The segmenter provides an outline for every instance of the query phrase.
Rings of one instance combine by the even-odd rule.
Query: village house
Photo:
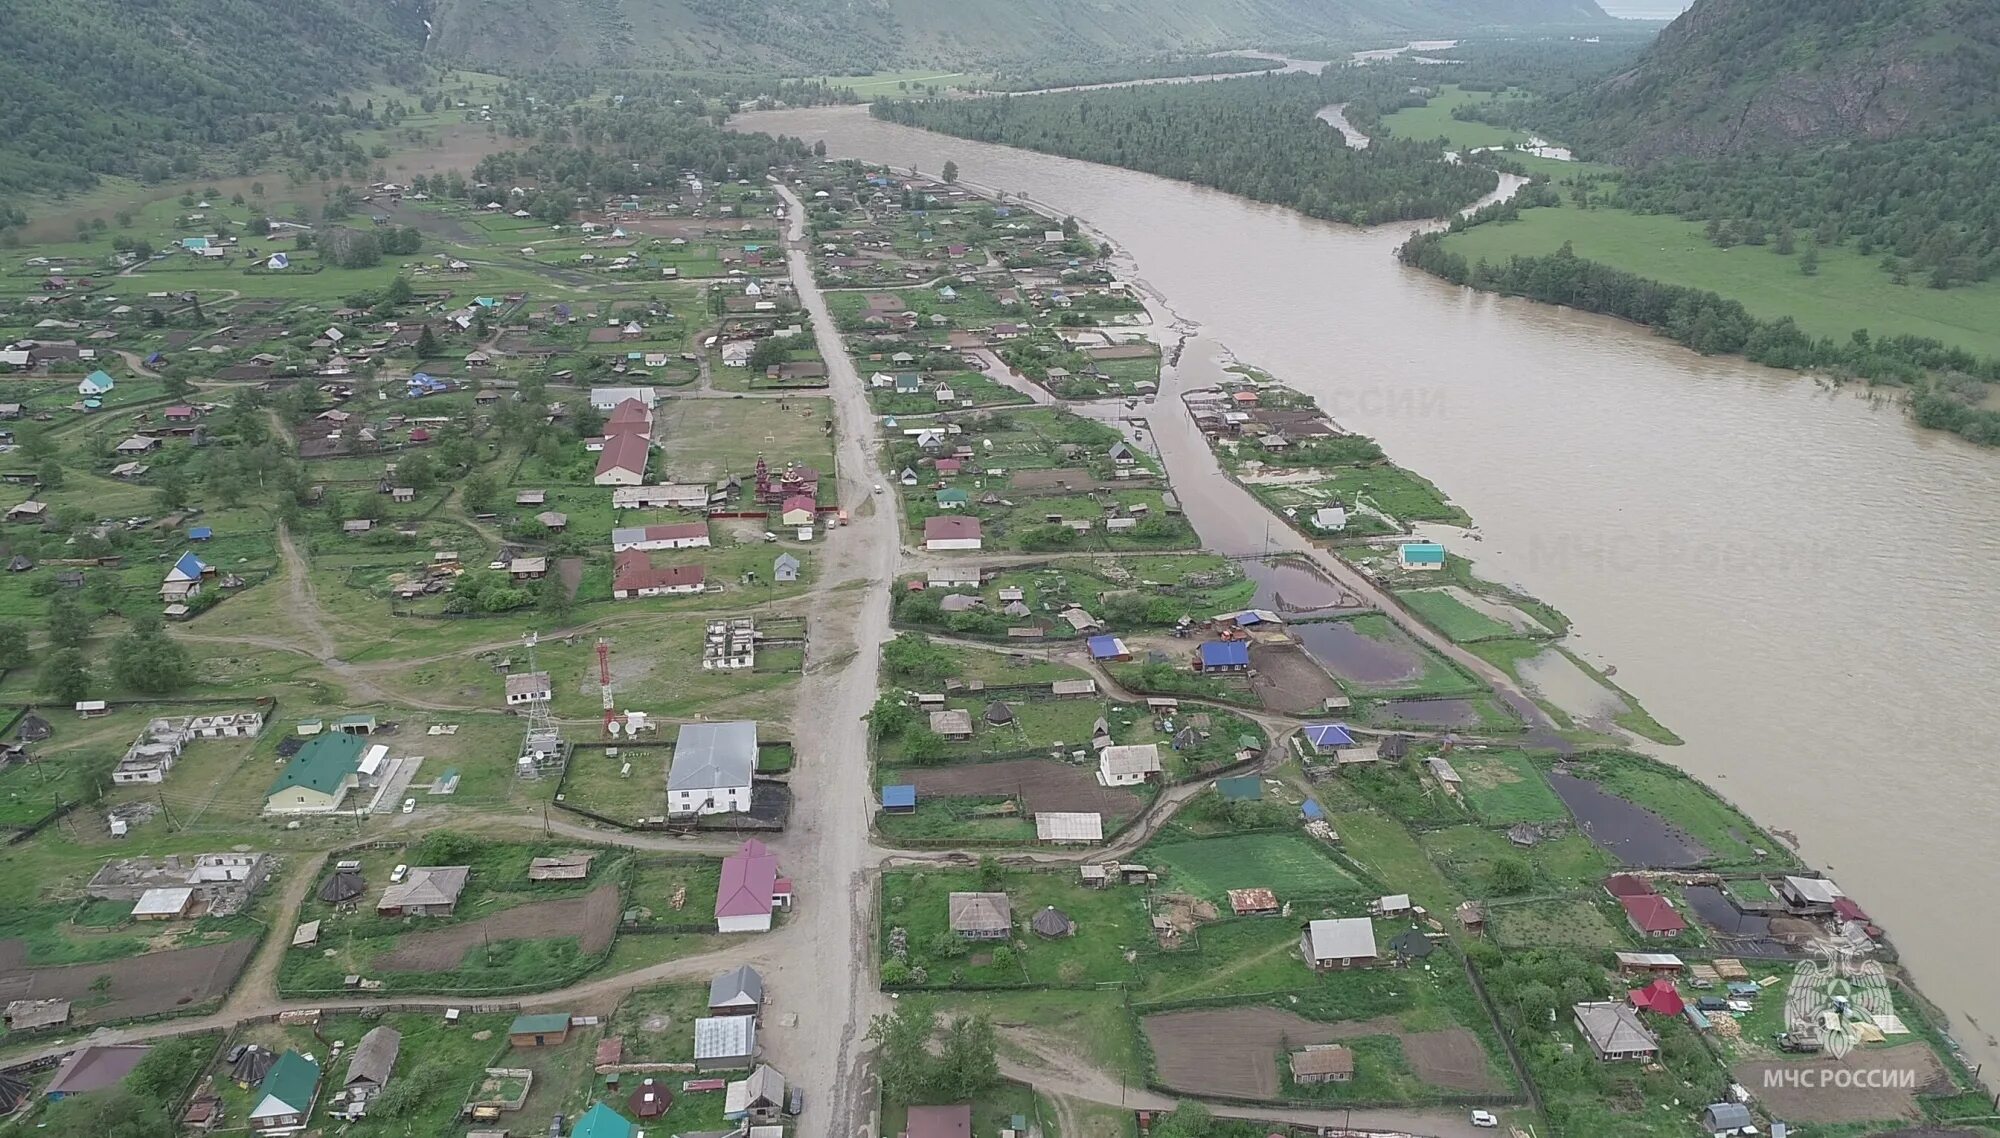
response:
[[[583,880],[587,878],[590,865],[596,855],[587,851],[566,854],[531,858],[528,875],[530,881],[564,881]]]
[[[631,550],[651,551],[703,547],[711,546],[707,522],[689,522],[633,527],[618,527],[612,531],[613,553],[621,553]]]
[[[142,1045],[87,1045],[68,1053],[43,1093],[51,1101],[60,1101],[70,1096],[117,1086],[151,1052],[151,1047]]]
[[[1573,1006],[1574,1021],[1596,1058],[1600,1061],[1654,1060],[1659,1054],[1659,1042],[1644,1025],[1635,1011],[1623,1003],[1612,1001],[1578,1003]]]
[[[317,1096],[321,1072],[319,1064],[292,1050],[286,1050],[260,1082],[253,1098],[255,1103],[248,1116],[251,1130],[262,1135],[288,1135],[303,1131]]]
[[[747,1079],[730,1083],[725,1091],[724,1119],[754,1128],[782,1123],[786,1084],[783,1075],[767,1064],[758,1064]]]
[[[927,551],[976,551],[982,548],[981,524],[979,518],[964,516],[933,516],[924,520],[924,546]]]
[[[1446,565],[1446,552],[1441,544],[1427,542],[1408,542],[1398,545],[1398,563],[1400,568],[1407,571],[1441,571]]]
[[[723,859],[715,909],[718,932],[769,932],[774,911],[790,907],[792,897],[790,881],[780,875],[778,858],[761,842],[753,838],[745,841],[736,852]]]
[[[761,975],[749,965],[742,965],[716,975],[710,982],[708,1005],[710,1017],[741,1015],[754,1017],[760,1012],[764,997],[764,985]]]
[[[1632,927],[1644,939],[1670,939],[1678,936],[1687,929],[1686,923],[1667,898],[1655,895],[1621,897],[1620,902]]]
[[[1293,1081],[1300,1085],[1314,1085],[1332,1082],[1341,1083],[1351,1082],[1354,1076],[1355,1060],[1353,1051],[1348,1047],[1336,1044],[1307,1046],[1304,1050],[1290,1052],[1289,1060]]]
[[[637,486],[643,482],[649,459],[650,444],[645,434],[634,432],[622,432],[605,436],[605,445],[599,457],[593,477],[594,484],[601,486]]]
[[[348,793],[358,785],[360,764],[364,743],[357,735],[341,731],[334,731],[314,737],[292,756],[267,792],[264,812],[272,814],[326,813],[338,809]]]
[[[973,940],[1005,940],[1012,934],[1011,901],[1003,892],[953,892],[948,895],[948,923],[950,930],[961,938]]]
[[[973,728],[970,710],[955,708],[931,711],[929,719],[930,730],[935,734],[948,740],[957,741],[970,741],[973,737]]]
[[[1372,920],[1362,917],[1314,920],[1308,923],[1301,938],[1301,952],[1306,961],[1316,972],[1369,966],[1378,962],[1379,956]]]
[[[694,1021],[694,1064],[698,1071],[743,1069],[750,1067],[756,1054],[756,1019],[748,1016],[700,1017]]]
[[[912,1106],[908,1108],[903,1138],[972,1138],[971,1105],[966,1103],[951,1105]]]
[[[679,726],[667,780],[669,815],[692,815],[747,812],[751,809],[753,776],[758,762],[757,724],[752,720],[721,723],[690,723]]]
[[[340,1101],[340,1113],[351,1116],[364,1113],[366,1103],[387,1086],[400,1051],[401,1033],[386,1025],[377,1025],[364,1034],[351,1053],[345,1077],[336,1096]]]
[[[387,917],[404,916],[451,916],[469,879],[470,866],[445,866],[441,867],[413,867],[402,882],[389,885],[384,891],[376,906],[378,915]]]
[[[1162,769],[1158,743],[1105,746],[1099,753],[1098,782],[1107,787],[1137,785],[1160,773]]]
[[[535,703],[547,703],[553,700],[553,690],[550,672],[540,672],[509,674],[504,681],[506,706],[512,707]]]
[[[647,552],[634,550],[614,555],[613,598],[620,599],[701,593],[705,588],[705,569],[700,565],[655,566]]]

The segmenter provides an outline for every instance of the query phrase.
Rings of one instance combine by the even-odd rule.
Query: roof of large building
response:
[[[268,797],[296,787],[331,795],[336,793],[346,778],[357,771],[365,742],[359,736],[337,731],[314,736],[292,757],[267,792]]]
[[[735,721],[723,723],[689,723],[680,726],[673,751],[667,784],[669,791],[690,791],[747,787],[751,783],[758,759],[757,723],[753,721]]]
[[[1100,764],[1103,770],[1114,775],[1148,774],[1162,771],[1158,745],[1153,743],[1109,746],[1103,749],[1099,756]]]
[[[1244,641],[1213,641],[1203,643],[1199,649],[1202,666],[1209,667],[1247,666],[1249,662],[1249,644]]]
[[[645,434],[634,431],[614,433],[607,436],[594,473],[600,476],[616,471],[643,473],[647,465],[649,454],[649,443]]]
[[[1657,1039],[1646,1028],[1635,1011],[1621,1003],[1605,1001],[1573,1005],[1573,1013],[1581,1029],[1600,1052],[1615,1053],[1658,1049]]]
[[[924,537],[926,541],[976,539],[982,537],[981,519],[960,515],[926,517],[924,524]]]

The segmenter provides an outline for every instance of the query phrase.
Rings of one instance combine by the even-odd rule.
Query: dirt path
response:
[[[1026,1062],[1003,1055],[999,1065],[1004,1076],[1027,1082],[1048,1094],[1132,1109],[1171,1111],[1183,1098],[1157,1093],[1102,1071],[1046,1037],[1029,1031],[1007,1030],[1004,1037],[1031,1058]],[[1208,1107],[1215,1116],[1329,1128],[1335,1136],[1344,1130],[1355,1138],[1365,1134],[1426,1135],[1435,1138],[1479,1138],[1492,1132],[1472,1127],[1466,1113],[1457,1111],[1315,1109],[1278,1106],[1246,1106],[1209,1101]]]
[[[291,876],[276,899],[272,917],[263,942],[216,1015],[232,1020],[271,1014],[280,1002],[277,996],[277,978],[303,903],[320,879],[320,872],[331,853],[322,852],[316,855],[299,859],[291,868]]]

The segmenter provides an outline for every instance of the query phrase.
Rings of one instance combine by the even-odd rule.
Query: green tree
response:
[[[955,162],[947,159],[942,168],[942,180],[948,184],[955,183],[958,178],[959,170]]]
[[[176,1129],[160,1099],[148,1099],[129,1088],[120,1086],[66,1098],[50,1107],[41,1132],[51,1138],[174,1138]]]
[[[1799,260],[1798,265],[1800,272],[1806,276],[1815,276],[1819,272],[1820,256],[1817,246],[1807,248]]]
[[[552,569],[543,579],[540,586],[538,605],[541,611],[559,624],[567,620],[574,610],[574,600],[567,585],[562,579],[561,574]]]
[[[927,1044],[933,1029],[933,1018],[929,1007],[916,1000],[905,1000],[892,1012],[874,1016],[866,1038],[877,1047],[876,1062],[882,1093],[888,1099],[903,1102],[923,1101],[931,1091],[933,1063]]]
[[[166,694],[185,688],[194,678],[193,661],[186,647],[167,634],[158,616],[148,610],[133,620],[133,628],[114,643],[112,658],[112,675],[121,685],[146,694]]]
[[[983,1015],[968,1015],[953,1020],[947,1028],[932,1085],[934,1091],[951,1100],[975,1099],[998,1082],[997,1040],[991,1020]]]
[[[1193,1101],[1183,1101],[1171,1112],[1164,1117],[1156,1120],[1152,1129],[1152,1138],[1206,1138],[1213,1127],[1213,1117],[1205,1104]]]
[[[81,651],[74,648],[64,648],[51,655],[44,663],[39,677],[40,689],[57,702],[63,704],[72,704],[89,696],[93,683],[88,664]]]
[[[893,694],[885,694],[879,697],[868,716],[872,732],[878,741],[899,736],[915,723],[915,713],[904,701]]]
[[[496,503],[498,496],[498,488],[494,480],[486,473],[475,473],[463,481],[461,493],[465,507],[475,513],[483,513],[490,512]]]
[[[57,648],[78,648],[89,638],[93,620],[70,592],[59,592],[50,598],[47,617],[47,627],[50,643]]]
[[[29,635],[26,626],[18,622],[0,623],[0,660],[7,660],[14,664],[26,663],[29,659]]]
[[[54,490],[62,488],[66,480],[65,467],[59,459],[51,457],[43,461],[38,467],[37,474],[43,489]]]
[[[415,344],[416,355],[421,359],[433,358],[439,354],[440,345],[430,325],[426,323],[423,327]]]
[[[1524,893],[1533,886],[1534,879],[1533,869],[1525,859],[1514,856],[1506,856],[1495,861],[1489,874],[1489,882],[1495,892],[1508,895]]]

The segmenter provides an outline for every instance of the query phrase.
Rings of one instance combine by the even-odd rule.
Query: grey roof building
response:
[[[748,1016],[701,1017],[694,1022],[695,1040],[694,1057],[697,1070],[712,1070],[748,1067],[755,1052],[755,1019]]]
[[[715,976],[710,983],[709,1007],[712,1014],[754,1014],[763,1002],[764,988],[761,976],[753,967],[742,965]]]
[[[758,754],[757,725],[753,720],[723,723],[684,724],[679,728],[668,777],[668,791],[700,791],[749,786],[756,767]]]
[[[343,1086],[351,1090],[363,1087],[378,1091],[386,1085],[400,1051],[401,1035],[396,1029],[380,1024],[364,1034],[352,1052]]]

